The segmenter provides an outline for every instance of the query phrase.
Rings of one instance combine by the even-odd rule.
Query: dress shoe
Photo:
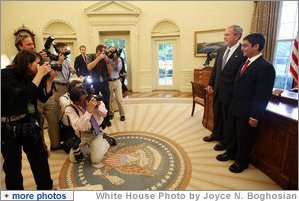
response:
[[[125,121],[125,116],[121,116],[120,119],[120,121]]]
[[[114,115],[110,115],[108,116],[109,120],[112,120],[114,117]]]
[[[214,148],[215,151],[222,151],[226,149],[226,147],[221,143],[219,143],[215,145]]]
[[[230,171],[234,173],[240,173],[244,171],[244,170],[248,168],[248,165],[242,165],[238,162],[233,163],[229,168],[229,172]]]
[[[51,152],[52,151],[61,150],[64,148],[60,145],[56,147],[50,147]]]
[[[110,146],[116,146],[117,144],[116,140],[114,139],[116,138],[111,137],[106,134],[103,134],[103,138],[108,142]]]
[[[219,140],[212,135],[209,136],[206,136],[202,139],[206,142],[218,141]]]
[[[218,161],[227,161],[231,159],[235,159],[234,158],[231,153],[227,152],[225,152],[225,153],[217,155],[216,158]]]
[[[106,126],[111,127],[112,123],[111,125],[111,122],[108,120],[105,121]]]
[[[107,126],[105,122],[104,120],[100,126],[102,129],[103,131]]]

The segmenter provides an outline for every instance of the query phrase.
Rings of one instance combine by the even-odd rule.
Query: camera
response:
[[[93,85],[93,81],[91,76],[87,76],[84,80],[82,87],[86,90],[88,95],[87,99],[88,101],[92,98],[94,98],[98,101],[102,101],[104,100],[102,95],[96,95],[95,92]]]
[[[62,71],[62,66],[57,64],[49,64],[54,71]],[[39,61],[39,65],[42,65],[46,62],[41,61],[40,63]]]
[[[91,98],[94,98],[99,102],[104,100],[102,95],[89,94],[87,97],[88,102]]]
[[[116,48],[115,51],[111,52],[112,51],[107,51],[103,52],[109,57],[107,58],[113,59],[113,55],[116,54],[119,58],[122,52],[122,49],[117,50]]]
[[[48,57],[52,60],[54,61],[58,61],[59,57],[60,56],[58,56],[60,53],[64,55],[65,57],[70,54],[71,54],[71,51],[69,50],[65,51],[67,52],[61,53],[59,50],[54,42],[55,39],[54,36],[49,36],[46,41],[44,45],[45,51],[46,52]],[[50,50],[52,44],[55,50],[58,54],[58,55],[56,55],[52,53],[51,52]]]

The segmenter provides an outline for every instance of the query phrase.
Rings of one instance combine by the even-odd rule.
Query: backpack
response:
[[[60,118],[59,122],[60,140],[62,147],[66,153],[69,153],[72,147],[73,148],[75,146],[79,146],[79,145],[81,141],[79,137],[75,134],[75,131],[71,125],[69,117],[67,116],[68,121],[68,125],[64,125],[62,121],[62,117],[63,117],[65,111],[64,111],[61,118]],[[69,106],[70,106],[74,109],[78,116],[79,116],[79,112],[77,108],[71,104],[69,105],[67,105],[66,108]]]

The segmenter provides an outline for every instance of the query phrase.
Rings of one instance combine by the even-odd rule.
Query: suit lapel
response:
[[[222,65],[223,57],[227,47],[224,48],[223,47],[219,53],[219,58],[217,67],[218,67],[219,72],[223,71],[222,70]]]
[[[242,56],[241,45],[238,46],[238,47],[231,56],[224,67],[222,71],[225,70],[226,66],[229,65],[231,65],[229,64],[235,62],[235,58],[236,59],[241,56]]]
[[[260,57],[250,64],[248,68],[244,71],[242,75],[240,75],[240,72],[245,62],[242,64],[238,71],[237,78],[236,76],[236,81],[240,80],[241,79],[249,73],[253,71],[254,71],[255,68],[257,68],[260,62],[261,60],[262,62],[263,56],[260,56]]]

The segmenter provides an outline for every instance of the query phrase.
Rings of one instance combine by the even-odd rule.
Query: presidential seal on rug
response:
[[[110,148],[100,163],[96,164],[91,164],[89,155],[79,163],[75,164],[70,163],[68,158],[61,169],[59,183],[61,189],[70,188],[87,187],[84,189],[91,189],[96,190],[91,186],[101,186],[100,190],[183,190],[189,182],[191,174],[191,164],[188,156],[185,152],[182,147],[177,144],[172,140],[159,135],[143,132],[128,132],[124,133],[115,133],[111,135],[118,141],[117,146]]]

